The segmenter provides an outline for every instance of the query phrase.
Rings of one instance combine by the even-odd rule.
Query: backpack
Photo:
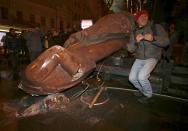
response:
[[[157,46],[163,49],[162,52],[162,59],[166,60],[167,62],[171,60],[170,59],[168,55],[169,51],[168,53],[170,45],[169,45],[165,47],[163,47]],[[156,23],[152,22],[151,27],[153,34],[153,35],[157,36],[158,34],[157,35]],[[164,25],[160,24],[164,29],[166,28],[164,26]],[[166,31],[167,30],[165,30],[165,31]]]

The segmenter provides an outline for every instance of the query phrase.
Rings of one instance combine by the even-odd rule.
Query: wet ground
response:
[[[23,97],[28,97],[31,102],[38,97],[32,97],[17,88],[18,81],[6,80],[0,80],[0,101],[1,105],[0,110],[0,131],[62,131],[127,131],[188,131],[188,101],[179,99],[166,97],[162,96],[154,96],[154,102],[150,104],[141,104],[137,101],[137,97],[133,95],[134,90],[126,90],[126,87],[119,88],[117,84],[110,88],[105,91],[108,94],[109,100],[105,103],[101,105],[97,105],[90,108],[88,106],[85,102],[81,101],[80,97],[71,100],[71,101],[65,108],[61,110],[42,113],[29,117],[22,118],[8,117],[11,113],[7,108],[6,112],[4,106],[3,108],[3,103],[17,103],[23,99]],[[68,97],[77,92],[77,88],[73,88],[65,92]]]

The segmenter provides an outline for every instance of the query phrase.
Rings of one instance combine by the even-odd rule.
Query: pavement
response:
[[[34,101],[40,97],[33,97],[28,94],[17,88],[19,81],[8,79],[1,79],[0,82],[0,131],[64,131],[184,131],[188,130],[188,100],[184,99],[180,99],[175,97],[170,97],[163,95],[154,95],[153,99],[153,103],[147,104],[142,104],[137,101],[138,98],[134,95],[135,90],[131,90],[124,87],[120,87],[117,83],[114,85],[108,83],[104,86],[110,87],[104,91],[108,96],[108,101],[102,104],[96,105],[89,109],[89,105],[81,100],[81,96],[76,97],[75,99],[71,99],[70,103],[63,109],[54,111],[42,112],[32,116],[19,118],[10,116],[13,111],[3,106],[6,103],[13,103],[15,105],[25,98],[29,98],[28,102],[31,106]],[[63,93],[69,98],[80,91],[83,88],[78,87],[74,87],[64,92]]]

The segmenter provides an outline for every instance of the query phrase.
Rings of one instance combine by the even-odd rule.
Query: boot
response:
[[[138,102],[139,102],[143,104],[148,104],[153,103],[153,101],[151,97],[148,97],[144,96],[140,98],[139,97]]]
[[[139,91],[137,91],[133,93],[136,97],[142,97],[143,95],[143,93]]]

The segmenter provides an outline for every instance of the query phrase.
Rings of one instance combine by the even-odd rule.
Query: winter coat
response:
[[[17,53],[20,49],[20,44],[17,36],[15,35],[10,34],[12,33],[7,33],[7,35],[5,37],[5,46],[9,51],[10,53],[14,53],[12,52]]]
[[[160,59],[163,51],[163,48],[169,45],[170,42],[169,41],[168,35],[167,33],[161,25],[159,24],[152,25],[152,23],[151,22],[147,22],[149,23],[145,26],[141,28],[137,29],[131,33],[130,39],[130,43],[126,45],[128,46],[127,47],[128,51],[133,52],[135,52],[136,58],[139,59],[147,59],[151,58]],[[151,42],[146,40],[143,40],[137,43],[135,39],[138,34],[142,34],[143,35],[147,34],[149,33],[153,34],[154,38],[155,39]],[[154,30],[153,28],[155,28],[155,32]]]

